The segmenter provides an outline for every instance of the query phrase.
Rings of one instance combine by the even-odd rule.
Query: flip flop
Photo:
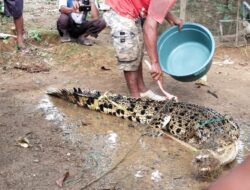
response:
[[[163,86],[162,81],[158,80],[157,83],[160,89],[166,97],[166,99],[170,99],[168,100],[174,99],[177,103],[178,101],[178,97],[170,94],[166,91],[164,90]],[[151,63],[150,65],[149,61],[145,60],[145,62],[151,71]]]
[[[23,54],[27,54],[31,52],[31,49],[30,48],[17,46],[17,50]]]
[[[93,42],[85,37],[80,36],[79,38],[78,36],[77,43],[88,46],[92,46],[93,44]]]
[[[163,101],[167,100],[167,97],[158,95],[159,94],[156,94],[150,90],[147,91],[143,93],[140,93],[140,97],[148,98],[154,100],[159,101]]]

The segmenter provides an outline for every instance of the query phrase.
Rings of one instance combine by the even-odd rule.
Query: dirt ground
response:
[[[35,189],[60,189],[56,182],[68,172],[69,176],[61,189],[151,189],[182,190],[197,190],[204,189],[212,181],[202,181],[193,175],[191,163],[192,153],[173,141],[160,137],[140,137],[143,127],[135,124],[131,127],[131,123],[127,121],[91,111],[82,109],[62,101],[51,98],[46,95],[46,91],[50,88],[68,88],[77,87],[95,89],[103,91],[110,90],[117,93],[128,95],[128,91],[122,73],[117,68],[108,28],[103,31],[95,41],[95,45],[91,47],[82,46],[74,43],[60,44],[55,27],[55,23],[58,13],[55,1],[48,1],[42,0],[36,1],[26,0],[24,16],[25,20],[25,27],[28,33],[27,42],[32,51],[26,55],[16,51],[14,39],[0,40],[0,183],[0,189],[6,190]],[[164,77],[164,87],[178,96],[180,100],[210,107],[222,113],[231,115],[239,124],[241,128],[241,134],[239,146],[239,154],[236,161],[225,168],[223,175],[231,168],[244,160],[249,153],[250,141],[250,100],[250,46],[238,48],[227,48],[217,44],[213,64],[208,74],[208,86],[198,86],[194,82],[188,83],[179,82],[166,75]],[[13,24],[11,19],[1,18],[0,32],[12,33],[11,28]],[[159,89],[151,78],[146,67],[144,73],[147,86],[156,92],[160,93]],[[18,138],[25,138],[29,140],[29,148],[21,147],[18,143]]]

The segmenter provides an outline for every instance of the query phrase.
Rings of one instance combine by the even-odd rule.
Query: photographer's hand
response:
[[[71,7],[67,7],[67,5],[62,5],[59,9],[60,12],[65,14],[69,14],[75,12],[79,12],[80,1],[76,0],[73,1],[73,6]]]
[[[73,12],[79,12],[80,2],[81,1],[76,0],[74,1],[73,2]]]

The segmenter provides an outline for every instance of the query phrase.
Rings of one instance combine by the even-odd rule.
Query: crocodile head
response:
[[[205,149],[200,151],[199,151],[195,154],[192,162],[193,168],[193,172],[196,177],[203,180],[208,180],[212,179],[216,177],[221,173],[222,169],[220,160],[215,157],[214,153],[207,149]]]

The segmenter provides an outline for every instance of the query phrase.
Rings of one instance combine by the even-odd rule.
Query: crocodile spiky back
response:
[[[212,109],[200,106],[181,102],[165,101],[155,101],[141,98],[137,99],[108,92],[104,93],[95,90],[79,89],[75,89],[71,92],[63,89],[58,91],[50,92],[47,94],[58,97],[81,106],[115,116],[144,124],[149,124],[153,127],[162,129],[162,131],[167,132],[179,139],[199,149],[207,148],[210,149],[214,149],[228,145],[237,140],[239,136],[239,129],[236,124]],[[171,118],[169,122],[166,123],[167,116]]]

